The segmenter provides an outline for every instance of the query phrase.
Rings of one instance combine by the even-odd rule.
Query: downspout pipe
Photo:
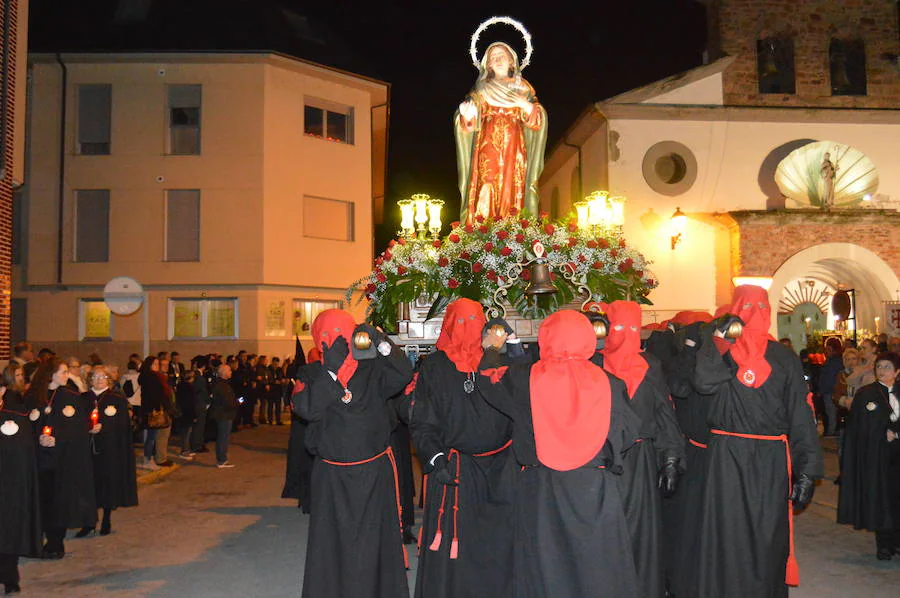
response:
[[[66,131],[67,109],[67,94],[68,72],[67,67],[63,61],[61,53],[56,53],[56,58],[61,70],[61,80],[60,103],[61,101],[59,136],[59,163],[58,180],[57,245],[56,284],[61,287],[63,279],[63,244],[64,222],[65,179],[66,157]]]
[[[3,10],[2,33],[3,37],[2,48],[2,87],[0,87],[0,182],[7,177],[7,137],[9,114],[8,104],[11,102],[9,80],[12,69],[10,62],[11,56],[11,45],[10,41],[11,27],[11,2],[4,2]]]

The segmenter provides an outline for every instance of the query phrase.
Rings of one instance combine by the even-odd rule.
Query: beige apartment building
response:
[[[294,332],[309,340],[309,325],[320,309],[342,306],[346,287],[371,270],[373,206],[383,200],[389,90],[386,83],[274,53],[89,54],[31,54],[29,67],[26,184],[19,192],[16,205],[13,287],[13,341],[24,338],[65,355],[86,356],[93,351],[120,364],[129,353],[142,351],[142,314],[123,317],[109,312],[103,301],[103,287],[113,277],[128,276],[140,282],[149,296],[150,351],[177,350],[186,356],[214,350],[226,354],[239,349],[282,356],[294,353]]]

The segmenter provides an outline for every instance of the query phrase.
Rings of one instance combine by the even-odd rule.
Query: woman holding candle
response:
[[[6,595],[20,592],[19,581],[18,560],[20,556],[35,557],[41,554],[41,530],[36,457],[33,423],[39,416],[39,411],[26,409],[22,395],[24,382],[22,366],[14,361],[4,371],[0,391],[0,479],[4,480],[0,486],[0,568],[0,581],[4,586]]]
[[[29,394],[42,408],[40,446],[38,457],[41,502],[44,531],[47,540],[41,556],[47,559],[59,559],[65,555],[64,542],[66,529],[79,527],[81,537],[85,529],[92,530],[96,526],[97,513],[90,435],[99,432],[100,425],[91,423],[91,411],[79,395],[67,387],[68,367],[57,358],[51,358],[36,371]]]
[[[119,507],[137,506],[137,490],[135,466],[135,457],[131,441],[131,419],[128,402],[123,396],[110,388],[110,377],[106,367],[101,365],[94,368],[91,375],[91,389],[83,395],[88,404],[92,406],[92,413],[97,419],[100,429],[93,439],[93,461],[95,477],[95,489],[98,507],[102,508],[103,514],[100,535],[108,535],[111,531],[111,512]]]

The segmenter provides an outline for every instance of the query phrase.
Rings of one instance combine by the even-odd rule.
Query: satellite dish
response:
[[[849,293],[845,290],[840,290],[833,295],[832,302],[832,311],[841,321],[845,321],[849,318],[851,310],[851,298]]]
[[[112,313],[122,316],[128,316],[138,311],[142,305],[144,300],[144,289],[134,278],[122,276],[111,279],[105,286],[104,291],[104,297],[105,303]]]

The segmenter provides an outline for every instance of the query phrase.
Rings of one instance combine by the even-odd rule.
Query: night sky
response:
[[[446,223],[457,218],[459,201],[451,120],[454,110],[474,83],[477,73],[468,56],[469,38],[482,20],[502,14],[520,20],[532,35],[535,55],[523,75],[534,87],[549,116],[548,153],[588,104],[700,65],[705,42],[704,9],[699,3],[682,0],[601,0],[593,2],[442,2],[430,1],[360,2],[276,0],[82,0],[62,3],[57,0],[31,0],[30,41],[31,51],[124,50],[277,50],[391,82],[391,104],[386,225],[375,233],[379,251],[398,228],[395,201],[420,191],[447,200]],[[478,55],[492,41],[508,41],[522,56],[525,48],[517,32],[500,24],[488,30],[481,38]],[[130,21],[122,15],[140,16]]]

